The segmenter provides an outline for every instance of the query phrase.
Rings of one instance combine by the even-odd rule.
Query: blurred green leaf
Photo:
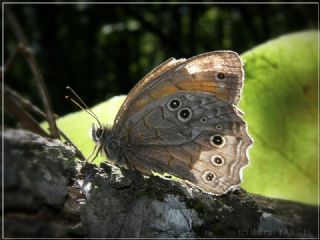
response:
[[[261,45],[243,54],[246,76],[242,100],[240,106],[245,113],[245,119],[248,124],[250,133],[254,140],[254,145],[250,151],[251,165],[244,172],[244,181],[242,186],[250,192],[261,194],[267,196],[296,200],[311,203],[318,203],[318,146],[317,121],[318,61],[318,33],[314,31],[309,31],[286,35]]]
[[[249,127],[249,131],[255,142],[250,152],[251,164],[244,171],[244,181],[242,186],[250,192],[269,196],[311,203],[317,203],[318,164],[317,157],[317,77],[318,70],[317,59],[317,32],[303,32],[284,36],[261,45],[243,54],[245,65],[246,78],[240,107],[245,113],[245,118]],[[70,137],[83,153],[87,156],[92,152],[94,146],[89,133],[91,126],[94,121],[87,113],[81,111],[64,116],[58,120],[58,126]],[[104,102],[92,108],[102,122],[112,125],[115,116],[126,96],[118,96]],[[99,157],[96,161],[97,164],[105,158]]]

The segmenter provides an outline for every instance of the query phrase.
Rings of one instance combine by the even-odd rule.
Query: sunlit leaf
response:
[[[318,179],[318,150],[317,117],[318,65],[317,32],[310,31],[286,35],[261,45],[243,54],[245,66],[246,77],[241,105],[241,109],[245,112],[245,117],[249,126],[249,131],[255,142],[250,152],[251,160],[251,165],[245,169],[243,187],[252,192],[268,196],[302,201],[312,203],[317,203]]]

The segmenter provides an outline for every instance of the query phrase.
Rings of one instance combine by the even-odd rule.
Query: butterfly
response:
[[[146,175],[151,175],[155,172],[170,174],[179,178],[207,193],[215,195],[221,195],[238,186],[241,182],[243,168],[248,165],[248,150],[253,141],[248,134],[246,124],[238,107],[244,76],[243,66],[239,55],[232,51],[214,51],[195,56],[188,59],[179,59],[171,58],[154,69],[141,80],[135,86],[129,93],[116,116],[113,127],[93,126],[91,133],[98,150],[104,152],[109,160],[114,161],[117,165],[135,169]]]

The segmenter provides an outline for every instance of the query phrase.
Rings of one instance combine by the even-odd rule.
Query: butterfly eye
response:
[[[183,122],[185,122],[189,120],[192,116],[192,111],[188,108],[181,108],[183,109],[179,110],[178,115],[178,119]]]
[[[104,129],[102,128],[97,128],[94,134],[95,135],[94,138],[96,141],[100,141],[103,135],[104,131]]]
[[[224,160],[221,156],[217,155],[213,155],[215,156],[212,156],[211,161],[214,165],[218,166],[222,166],[224,164]]]
[[[99,128],[97,130],[94,124],[92,124],[91,132],[91,136],[93,140],[93,141],[98,142],[99,140],[97,136],[97,132]]]
[[[172,99],[169,101],[167,107],[168,105],[169,110],[173,111],[178,109],[181,105],[181,100],[177,98],[173,98],[175,99]]]
[[[211,182],[215,179],[215,175],[211,172],[206,172],[203,176],[204,181],[207,182]]]
[[[217,147],[222,147],[225,143],[225,138],[219,134],[216,134],[210,137],[210,144]]]
[[[225,74],[220,72],[218,72],[216,76],[216,79],[219,80],[223,80],[225,78]]]

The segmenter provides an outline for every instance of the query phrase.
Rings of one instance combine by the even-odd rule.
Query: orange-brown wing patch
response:
[[[161,65],[146,76],[129,94],[125,102],[121,108],[116,118],[116,123],[124,119],[151,103],[153,101],[179,91],[197,91],[211,93],[220,99],[232,104],[237,105],[239,101],[243,78],[243,71],[241,61],[237,53],[230,51],[215,51],[196,56],[185,61],[184,59],[180,60],[171,59]]]

